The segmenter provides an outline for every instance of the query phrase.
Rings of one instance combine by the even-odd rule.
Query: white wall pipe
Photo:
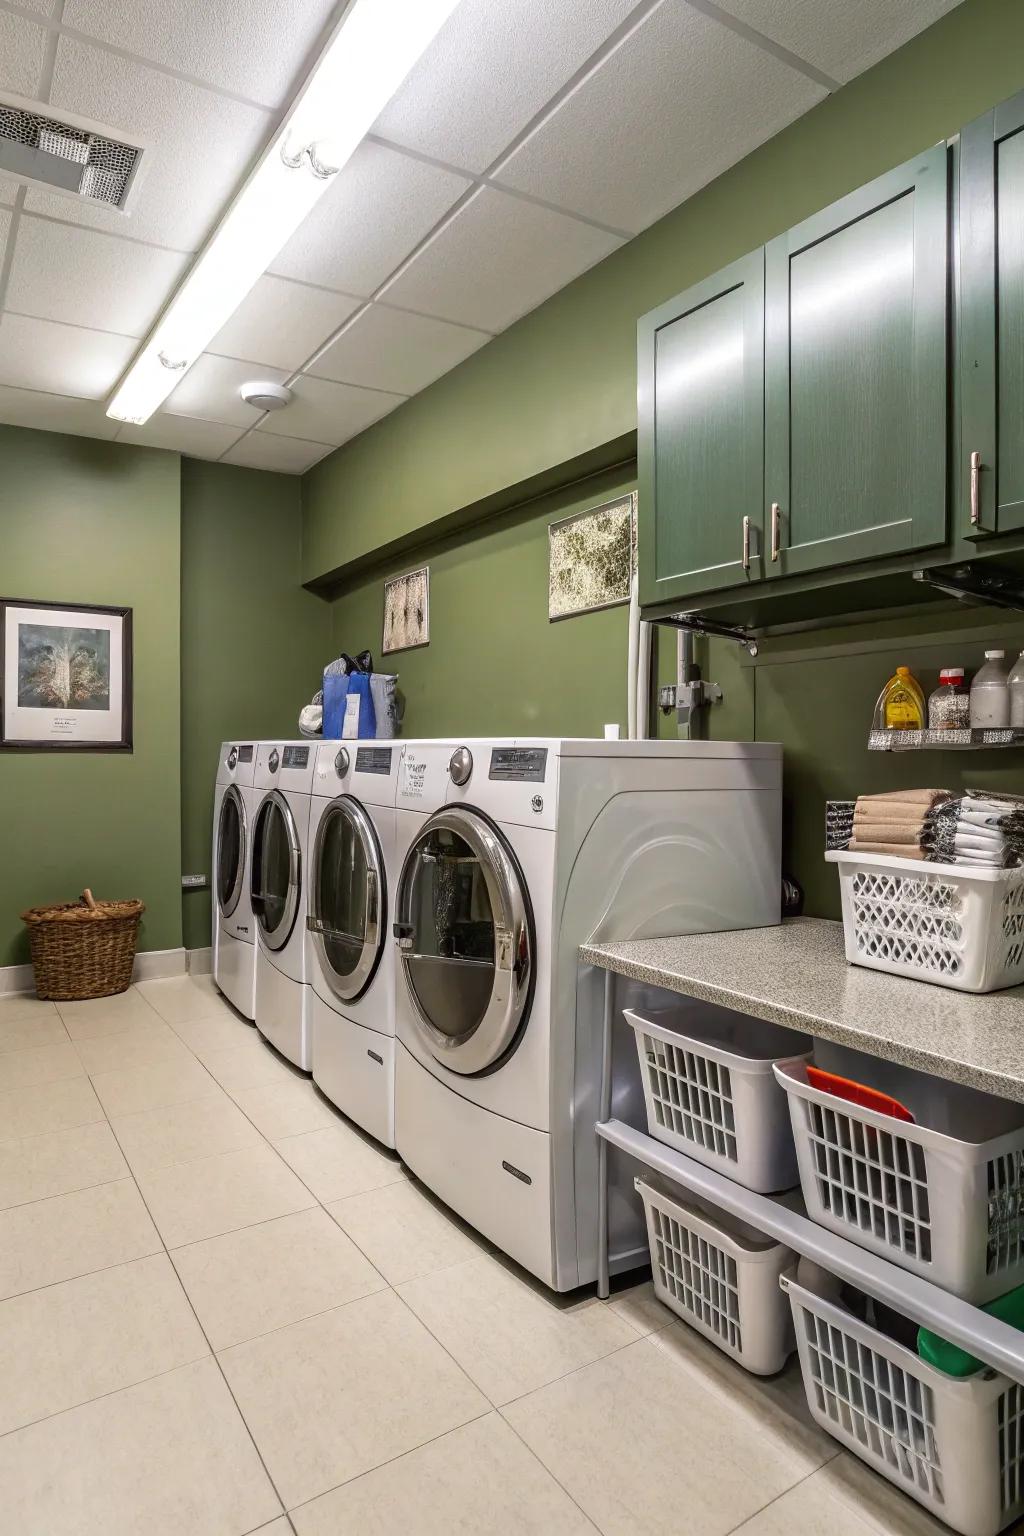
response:
[[[628,629],[627,686],[627,738],[632,740],[637,738],[638,707],[638,678],[641,623],[638,590],[638,574],[634,564],[631,578]]]
[[[651,669],[653,645],[654,625],[646,621],[640,621],[639,632],[636,695],[636,739],[645,740],[650,737],[650,715]]]

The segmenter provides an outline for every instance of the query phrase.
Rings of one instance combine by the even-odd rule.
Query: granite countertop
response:
[[[775,927],[581,946],[580,960],[635,980],[740,1011],[1024,1103],[1024,986],[987,994],[970,994],[846,964],[841,922],[798,918]]]

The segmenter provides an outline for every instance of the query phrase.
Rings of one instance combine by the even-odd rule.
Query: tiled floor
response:
[[[663,1310],[643,1284],[601,1302],[592,1297],[555,1298],[515,1270],[406,1177],[399,1162],[356,1131],[219,999],[208,977],[144,983],[118,999],[56,1007],[21,998],[0,998],[0,1483],[4,1528],[23,1536],[359,1536],[759,1536],[936,1536],[943,1528],[823,1437],[809,1422],[795,1368],[769,1383],[750,1379]]]

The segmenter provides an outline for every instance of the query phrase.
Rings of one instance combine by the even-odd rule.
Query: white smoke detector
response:
[[[293,398],[291,390],[280,384],[270,381],[258,380],[244,383],[240,388],[240,396],[244,402],[261,411],[277,411],[288,405]]]

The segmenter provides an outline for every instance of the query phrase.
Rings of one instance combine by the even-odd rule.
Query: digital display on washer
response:
[[[287,769],[304,769],[308,767],[310,748],[306,746],[285,746],[283,752],[282,768]]]
[[[545,780],[547,748],[493,748],[491,754],[489,776],[490,780],[540,782]]]
[[[357,748],[355,768],[355,772],[386,775],[390,774],[392,761],[392,749],[379,747],[371,748]]]
[[[239,763],[252,763],[254,750],[253,745],[245,745],[239,746],[237,754],[237,759]]]

